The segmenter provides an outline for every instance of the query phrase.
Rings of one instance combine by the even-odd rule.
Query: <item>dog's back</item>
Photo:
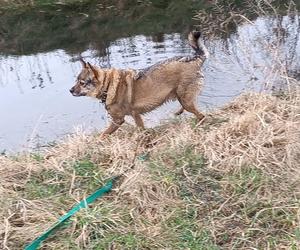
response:
[[[190,44],[195,51],[194,56],[182,57],[175,57],[156,64],[138,73],[133,86],[134,88],[134,93],[132,107],[134,109],[139,113],[144,113],[152,110],[167,101],[177,99],[181,102],[183,100],[188,96],[194,100],[201,88],[203,77],[200,68],[205,60],[208,56],[207,50],[203,44],[199,42],[200,32],[191,32],[189,36]]]

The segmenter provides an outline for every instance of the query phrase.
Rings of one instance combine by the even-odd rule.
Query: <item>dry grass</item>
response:
[[[126,127],[101,143],[96,137],[80,134],[67,138],[64,142],[41,153],[13,156],[0,156],[0,190],[1,194],[0,215],[0,249],[21,249],[52,224],[75,203],[99,187],[106,178],[123,172],[131,163],[136,153],[137,157],[134,169],[127,172],[110,194],[94,203],[91,207],[76,214],[68,227],[59,231],[43,244],[43,249],[300,249],[300,100],[299,89],[291,93],[277,97],[266,94],[245,94],[217,112],[209,114],[203,124],[196,126],[193,120],[176,120],[155,129],[150,129],[144,132],[136,132],[132,127]]]

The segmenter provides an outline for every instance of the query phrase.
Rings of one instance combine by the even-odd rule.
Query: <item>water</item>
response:
[[[68,92],[74,83],[76,77],[81,68],[81,64],[77,61],[79,53],[71,53],[65,49],[55,49],[43,53],[21,54],[15,55],[9,52],[0,55],[0,151],[8,152],[25,150],[63,138],[67,134],[76,132],[78,129],[89,132],[94,131],[101,131],[107,124],[109,120],[103,106],[96,100],[85,97],[75,98]],[[281,24],[286,31],[283,42],[277,44],[278,34],[272,30],[279,25],[270,18],[259,18],[252,24],[241,25],[235,33],[225,40],[218,39],[205,42],[212,56],[203,64],[203,70],[205,77],[205,86],[199,98],[199,106],[201,110],[206,111],[222,106],[246,90],[260,91],[281,79],[282,69],[278,61],[290,62],[289,69],[298,70],[299,52],[299,20],[285,17]],[[91,45],[80,54],[90,63],[106,67],[142,69],[162,60],[179,55],[190,55],[192,52],[186,40],[186,35],[174,32],[152,36],[138,34],[133,36],[120,38],[110,41],[102,52]],[[155,126],[165,119],[173,117],[173,113],[179,107],[178,103],[169,103],[145,116],[145,122],[148,127]],[[131,119],[127,119],[127,123],[133,123]]]

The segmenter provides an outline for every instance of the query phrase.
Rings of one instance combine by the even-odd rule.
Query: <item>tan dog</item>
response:
[[[204,118],[203,114],[199,112],[196,106],[196,100],[203,83],[203,76],[200,69],[204,61],[208,56],[207,48],[199,41],[200,36],[200,32],[194,31],[189,34],[189,43],[195,51],[195,55],[188,57],[176,57],[163,61],[143,70],[144,71],[113,69],[105,69],[94,66],[80,59],[83,67],[77,78],[77,82],[69,91],[75,96],[87,96],[94,97],[105,103],[105,107],[112,118],[111,124],[102,134],[102,136],[113,133],[125,122],[124,117],[130,114],[134,119],[137,126],[144,128],[144,124],[141,115],[151,111],[170,100],[178,100],[183,107],[175,115],[179,115],[185,110],[191,112],[196,116],[199,122]]]

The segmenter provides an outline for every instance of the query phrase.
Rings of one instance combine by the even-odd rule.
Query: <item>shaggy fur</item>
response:
[[[126,70],[114,69],[105,69],[94,66],[81,59],[83,68],[78,76],[75,86],[71,88],[70,92],[75,96],[87,96],[94,97],[105,103],[105,107],[112,118],[110,126],[101,135],[111,134],[123,124],[125,115],[131,115],[139,127],[144,128],[144,124],[141,115],[155,109],[170,100],[178,100],[183,107],[175,114],[179,115],[185,110],[194,114],[200,122],[205,116],[196,108],[196,100],[203,84],[203,77],[200,68],[208,55],[207,49],[199,40],[200,36],[200,32],[194,31],[189,34],[189,42],[191,46],[195,51],[194,56],[184,57],[175,57],[158,63],[142,71],[138,71],[130,69]]]

